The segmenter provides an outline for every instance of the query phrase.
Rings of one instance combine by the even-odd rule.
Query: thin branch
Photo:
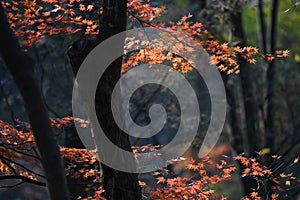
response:
[[[42,178],[46,178],[46,177],[38,173],[33,171],[34,170],[31,170],[23,165],[17,162],[7,158],[1,155],[0,154],[0,159],[5,160],[9,162],[14,163],[16,165],[17,165],[22,168],[33,174]]]
[[[4,186],[0,186],[0,189],[8,189],[13,188],[22,184],[26,182],[22,181],[20,182],[12,185]]]
[[[148,26],[157,28],[157,27],[149,22],[146,21],[141,19],[133,14],[131,11],[127,11],[128,14],[130,15],[142,24],[147,24]]]
[[[1,146],[6,149],[8,149],[15,152],[23,155],[26,156],[36,159],[40,161],[41,161],[41,158],[37,156],[29,154],[25,152],[23,152],[27,150],[21,151],[22,150],[18,150],[15,148],[8,147],[3,144],[0,144],[0,146]]]
[[[16,174],[11,174],[9,175],[0,175],[0,180],[16,179],[22,180],[24,182],[37,185],[42,186],[44,186],[45,188],[46,184],[46,183],[36,180],[34,180],[30,178],[20,175]]]

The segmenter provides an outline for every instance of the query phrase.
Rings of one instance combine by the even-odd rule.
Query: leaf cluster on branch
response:
[[[40,2],[36,0],[26,1],[22,4],[17,1],[3,1],[2,4],[6,11],[12,28],[24,47],[29,47],[35,42],[40,42],[47,36],[64,33],[73,34],[80,32],[87,35],[98,35],[100,26],[99,21],[103,9],[100,4],[95,1],[89,0],[85,1],[81,0],[64,1],[52,0],[44,0]],[[258,57],[271,61],[274,59],[288,56],[288,50],[278,50],[274,55],[270,54],[262,55],[256,47],[248,47],[232,46],[228,43],[221,43],[211,35],[201,22],[192,22],[190,19],[192,15],[183,16],[178,22],[171,21],[166,24],[155,23],[154,19],[162,15],[167,7],[152,7],[150,1],[142,2],[138,0],[132,0],[127,3],[128,8],[127,13],[129,19],[138,22],[142,27],[165,28],[171,31],[181,31],[193,39],[198,45],[203,46],[206,51],[211,55],[211,63],[217,66],[220,71],[228,74],[239,73],[238,55],[250,63],[255,64]],[[171,62],[172,70],[178,70],[184,73],[189,71],[193,68],[190,63],[174,54],[164,51],[164,42],[168,43],[168,39],[159,41],[161,48],[154,48],[150,47],[158,41],[150,41],[146,48],[142,50],[132,52],[135,48],[135,44],[144,41],[138,41],[134,38],[127,38],[127,42],[124,53],[130,52],[126,57],[123,64],[123,70],[124,72],[142,62],[147,62],[150,64],[160,64],[166,61]],[[189,45],[182,45],[172,49],[175,53],[178,52],[190,51]]]
[[[284,199],[288,199],[288,191],[296,189],[300,186],[300,180],[296,177],[289,170],[299,162],[299,157],[289,162],[284,161],[283,157],[276,155],[271,155],[272,159],[271,166],[264,166],[263,161],[265,156],[270,156],[266,150],[262,150],[257,153],[257,157],[248,157],[243,154],[232,157],[223,155],[223,159],[216,161],[208,156],[197,160],[181,157],[175,160],[170,160],[169,164],[180,166],[188,172],[185,176],[178,175],[166,167],[158,170],[152,173],[156,180],[156,185],[152,185],[146,181],[140,180],[139,183],[148,199],[226,199],[225,195],[219,194],[215,187],[216,185],[229,180],[234,176],[237,171],[237,164],[233,160],[238,162],[245,168],[241,174],[241,178],[249,177],[255,180],[257,185],[249,195],[240,198],[244,200],[257,199],[270,199],[275,200]],[[18,130],[13,126],[0,120],[0,149],[1,153],[0,160],[0,180],[14,179],[20,181],[13,185],[1,186],[4,188],[10,188],[25,183],[33,184],[41,186],[47,186],[44,182],[44,175],[40,173],[41,167],[40,158],[36,146],[33,135],[31,131],[25,132]],[[104,199],[104,190],[102,186],[101,171],[95,153],[85,149],[81,149],[61,147],[61,154],[65,162],[65,171],[66,175],[74,179],[86,180],[80,183],[86,188],[85,191],[89,196],[80,195],[76,199]],[[71,125],[74,118],[70,117],[59,119],[50,119],[53,127],[60,128]],[[136,146],[132,147],[134,153],[149,151],[155,151],[162,146],[145,145],[140,147]],[[273,184],[271,196],[268,196],[269,192],[265,186],[270,182],[274,183]],[[87,121],[75,119],[85,127]],[[30,167],[33,163],[39,172],[33,171]]]

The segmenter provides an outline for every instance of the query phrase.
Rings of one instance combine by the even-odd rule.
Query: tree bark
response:
[[[243,58],[239,58],[241,83],[242,89],[243,101],[245,112],[246,128],[247,142],[248,144],[246,148],[249,153],[249,156],[255,156],[255,151],[261,148],[259,142],[260,141],[259,137],[258,122],[259,124],[258,108],[255,91],[255,82],[252,78],[253,71],[251,67],[245,62]],[[231,15],[232,22],[234,26],[235,30],[235,37],[239,38],[241,42],[240,41],[240,46],[247,44],[245,33],[244,34],[243,22],[241,12],[236,12]],[[251,178],[246,176],[247,177],[242,178],[242,182],[243,186],[244,194],[249,194],[252,192],[252,188],[256,188],[257,184],[255,180]],[[241,164],[240,168],[240,172],[242,172],[244,168]]]
[[[239,58],[240,70],[241,84],[242,86],[243,100],[245,112],[246,124],[246,131],[248,143],[248,150],[251,155],[261,147],[259,133],[260,132],[259,128],[259,119],[258,110],[259,112],[255,91],[255,84],[254,86],[255,81],[250,74],[253,74],[253,69],[241,58]],[[244,31],[242,17],[240,12],[231,15],[233,24],[235,28],[235,32],[234,33],[236,37],[240,39],[241,43],[240,44],[241,47],[247,43]]]
[[[226,91],[227,100],[229,107],[229,111],[231,130],[232,139],[231,143],[233,147],[237,154],[245,153],[249,150],[245,147],[247,143],[245,132],[243,128],[244,121],[241,116],[243,112],[239,111],[242,110],[241,101],[240,103],[241,98],[239,94],[240,91],[239,88],[240,81],[238,77],[234,77],[235,75],[229,76],[231,75],[225,75],[224,74],[223,79],[226,85],[225,89]]]
[[[275,126],[276,120],[276,101],[275,103],[276,97],[275,91],[276,83],[275,85],[276,80],[275,73],[276,69],[275,68],[275,62],[274,60],[269,63],[267,71],[267,98],[268,102],[267,109],[267,117],[265,126],[266,130],[266,146],[270,148],[273,152],[275,149],[274,139],[276,135],[276,130]],[[271,17],[270,38],[270,53],[273,54],[275,53],[276,46],[277,18],[279,5],[279,1],[277,0],[273,0],[272,2],[271,13]]]
[[[268,63],[266,82],[267,80],[267,103],[268,101],[267,107],[265,127],[266,138],[266,142],[265,146],[271,149],[273,153],[277,152],[275,142],[275,137],[281,135],[276,128],[277,115],[276,106],[276,87],[277,83],[276,78],[276,72],[275,59]],[[271,8],[270,38],[269,44],[270,50],[270,54],[275,54],[276,45],[277,25],[279,2],[278,0],[273,0]],[[266,185],[268,191],[270,196],[272,192],[272,188],[276,184],[272,182]],[[272,160],[269,156],[265,161],[267,166],[271,165]]]
[[[46,176],[49,195],[52,200],[69,200],[69,195],[64,170],[59,148],[52,131],[46,107],[44,103],[38,86],[34,77],[34,61],[26,54],[22,51],[16,38],[15,38],[7,20],[4,10],[0,4],[0,51],[5,62],[13,77],[15,82],[19,89],[23,98],[26,110],[29,117],[36,143],[41,155],[43,168]]]
[[[258,17],[259,27],[261,48],[264,54],[266,54],[267,50],[267,45],[266,30],[265,15],[263,9],[263,0],[259,0],[258,3]]]
[[[114,120],[111,109],[111,95],[115,86],[121,75],[122,57],[120,57],[110,65],[103,75],[98,85],[95,99],[96,105],[95,104],[97,116],[103,130],[111,141],[123,149],[128,151],[132,151],[128,135],[120,130]],[[80,66],[85,58],[94,47],[98,44],[111,36],[126,30],[126,19],[127,5],[126,1],[110,0],[103,0],[103,12],[100,19],[100,32],[96,41],[92,41],[88,40],[84,37],[79,40],[70,50],[68,54],[74,73],[76,74]],[[141,190],[138,181],[138,174],[132,173],[127,173],[113,169],[106,165],[102,164],[103,176],[103,183],[107,198],[113,200],[115,199],[120,200],[131,200],[142,199]],[[78,42],[84,44],[84,47],[78,51],[77,47]],[[122,43],[121,48],[125,45]]]

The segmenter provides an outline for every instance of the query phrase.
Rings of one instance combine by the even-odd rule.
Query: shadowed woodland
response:
[[[300,9],[298,0],[172,0],[130,1],[104,0],[37,0],[15,1],[1,0],[0,15],[0,200],[47,199],[57,200],[80,199],[235,199],[272,199],[300,199],[300,134],[300,45]],[[175,94],[169,89],[155,84],[148,84],[138,89],[130,99],[130,116],[136,124],[144,126],[150,123],[149,110],[153,104],[159,103],[167,110],[166,124],[157,135],[147,139],[130,136],[118,128],[111,110],[111,93],[121,76],[142,63],[157,64],[165,64],[184,75],[194,90],[199,102],[201,118],[197,134],[190,147],[181,157],[168,161],[169,165],[150,173],[130,173],[119,171],[99,162],[95,151],[88,151],[81,141],[75,128],[74,121],[84,128],[89,128],[88,119],[72,118],[72,92],[75,78],[82,63],[92,49],[111,36],[126,30],[145,27],[162,28],[184,32],[207,51],[213,64],[220,72],[225,87],[227,102],[225,124],[220,138],[208,156],[199,159],[198,155],[212,115],[210,95],[202,77],[186,60],[175,54],[169,54],[163,49],[137,49],[139,42],[127,38],[115,48],[126,48],[126,53],[111,63],[99,81],[95,97],[95,109],[99,122],[107,137],[116,145],[130,152],[137,153],[152,152],[168,144],[176,134],[180,123],[180,106]],[[188,51],[189,44],[184,44],[178,52]],[[138,160],[132,155],[133,162]]]

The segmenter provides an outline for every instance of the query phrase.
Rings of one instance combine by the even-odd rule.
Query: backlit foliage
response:
[[[0,120],[0,176],[0,180],[14,176],[18,181],[15,185],[1,186],[4,188],[19,185],[25,183],[30,183],[45,186],[45,177],[42,172],[41,160],[34,138],[33,134],[28,123],[22,123],[17,120],[19,122],[17,126],[13,126]],[[66,167],[65,171],[67,176],[76,179],[82,178],[86,180],[90,178],[90,182],[85,183],[81,183],[86,189],[87,194],[92,194],[93,199],[102,199],[101,194],[103,193],[101,176],[101,172],[95,155],[85,149],[78,149],[61,147],[61,154],[66,163]],[[70,125],[75,119],[70,117],[66,117],[61,119],[50,119],[52,126],[56,128],[63,128]],[[76,119],[84,128],[87,124],[86,121],[82,120]],[[78,197],[78,199],[83,199],[83,197]]]
[[[62,33],[71,34],[79,32],[89,35],[101,34],[99,30],[99,23],[103,9],[98,1],[84,0],[25,0],[21,2],[14,0],[5,0],[1,2],[6,11],[11,26],[16,36],[20,39],[22,47],[29,47],[35,42],[41,42],[44,37]],[[288,56],[288,50],[276,51],[275,55],[262,55],[256,47],[231,46],[227,43],[220,43],[206,30],[202,23],[191,21],[191,13],[176,22],[171,21],[166,24],[156,24],[153,20],[163,14],[165,7],[156,8],[151,6],[149,1],[128,0],[128,19],[139,22],[144,27],[164,28],[168,30],[179,31],[192,38],[210,54],[211,63],[216,65],[220,71],[230,74],[239,72],[238,58],[241,57],[248,62],[255,64],[258,57],[271,61],[274,59]],[[237,170],[235,163],[229,162],[227,157],[217,163],[208,157],[195,161],[188,158],[181,158],[176,161],[169,161],[176,163],[182,162],[186,169],[190,172],[189,176],[182,177],[165,168],[152,173],[156,180],[156,186],[151,185],[141,180],[140,184],[145,190],[145,194],[148,199],[227,199],[215,190],[213,186],[230,179]],[[20,122],[13,126],[0,120],[0,180],[13,176],[20,181],[15,184],[30,183],[45,186],[45,178],[42,172],[39,153],[29,124]],[[286,190],[297,187],[299,181],[292,173],[284,171],[289,167],[298,164],[298,157],[286,167],[281,167],[283,162],[279,156],[273,156],[273,166],[264,166],[261,160],[262,155],[258,154],[258,158],[249,158],[244,155],[239,155],[233,158],[245,167],[241,178],[248,177],[252,178],[257,182],[257,187],[242,199],[270,199],[274,200],[286,198]],[[192,51],[188,46],[181,43],[172,50],[173,54],[164,49],[164,35],[161,35],[161,40],[149,41],[144,49],[137,48],[143,41],[138,41],[134,38],[126,38],[125,55],[123,66],[124,72],[143,62],[151,64],[160,64],[171,61],[172,70],[178,70],[184,73],[192,69],[192,64],[175,54],[184,51]],[[102,187],[101,171],[95,155],[85,149],[81,149],[61,147],[61,152],[66,164],[66,175],[75,179],[83,178],[85,180],[91,179],[84,185],[88,195],[81,195],[76,199],[104,199],[104,191]],[[74,119],[84,127],[88,126],[88,121],[67,117],[60,119],[50,119],[51,125],[56,128],[62,128],[71,124]],[[133,152],[146,151],[155,151],[159,146],[146,145],[142,147],[133,147]],[[272,182],[271,195],[265,189],[265,184]],[[159,43],[162,48],[152,48]]]
[[[88,35],[95,35],[99,34],[99,26],[102,27],[99,23],[103,9],[100,4],[100,1],[82,0],[40,0],[26,0],[22,5],[17,1],[14,0],[10,1],[3,1],[1,5],[6,9],[10,24],[15,33],[21,40],[23,46],[30,46],[35,42],[41,42],[44,37],[62,33],[73,34],[77,32],[82,32]],[[250,63],[255,64],[258,56],[270,61],[277,57],[286,57],[289,51],[277,51],[275,55],[268,54],[266,55],[261,55],[256,47],[233,47],[226,43],[221,43],[215,39],[204,27],[202,23],[198,22],[190,22],[191,14],[184,16],[176,22],[171,21],[167,24],[158,24],[152,21],[164,13],[166,7],[152,7],[149,1],[143,2],[139,0],[128,0],[128,16],[130,20],[137,21],[144,27],[166,28],[170,30],[177,31],[181,30],[195,41],[198,45],[203,46],[206,51],[211,55],[211,63],[217,66],[220,71],[228,74],[239,73],[239,65],[236,59],[240,56]],[[142,62],[146,62],[150,64],[160,64],[166,61],[171,62],[172,70],[178,70],[184,73],[192,69],[192,65],[175,54],[171,54],[159,48],[151,48],[151,43],[156,41],[151,41],[146,48],[138,51],[132,52],[133,43],[143,42],[141,41],[134,41],[134,38],[127,38],[128,42],[126,46],[128,53],[123,65],[124,72]],[[175,49],[179,52],[189,51],[188,45],[182,46]]]
[[[263,150],[257,154],[257,157],[247,157],[244,155],[238,155],[232,158],[224,155],[222,160],[215,161],[208,156],[201,159],[195,160],[181,157],[175,160],[169,160],[170,164],[183,166],[188,173],[183,176],[178,175],[168,168],[163,168],[152,173],[156,180],[156,184],[148,185],[147,181],[139,180],[140,186],[144,188],[144,195],[149,199],[197,199],[201,200],[212,199],[228,199],[223,195],[218,193],[214,186],[231,179],[231,177],[237,173],[237,163],[232,161],[235,160],[245,167],[241,173],[241,178],[249,177],[254,179],[257,185],[249,195],[240,198],[244,200],[272,199],[270,200],[285,199],[289,199],[287,191],[292,190],[299,187],[300,180],[292,174],[289,170],[293,166],[297,165],[299,161],[299,156],[290,162],[285,162],[281,156],[275,155],[271,156],[273,160],[270,166],[263,165],[263,159],[267,152]],[[40,158],[33,135],[28,124],[19,121],[18,125],[14,126],[0,120],[0,174],[1,180],[13,175],[17,175],[19,181],[15,185],[26,183],[41,185],[45,186],[45,178],[42,172]],[[75,198],[79,199],[104,199],[105,192],[102,186],[101,171],[95,154],[85,149],[81,149],[61,147],[61,153],[66,163],[65,168],[66,175],[70,178],[84,180],[86,181],[80,181],[86,193]],[[70,125],[74,119],[70,117],[59,119],[51,119],[53,127],[63,128]],[[145,145],[140,147],[133,147],[134,152],[154,151],[162,147],[158,146]],[[83,120],[75,119],[85,127],[88,123]],[[267,190],[266,185],[271,185],[271,191]]]
[[[12,0],[14,1],[1,1],[2,5],[6,10],[12,28],[15,32],[15,36],[22,37],[22,45],[31,46],[34,42],[39,41],[46,36],[49,35],[59,34],[63,32],[72,34],[84,29],[85,34],[99,34],[99,18],[101,17],[102,11],[99,1],[86,0],[88,1],[79,0],[25,0],[23,4],[18,1]],[[139,0],[128,1],[128,6],[129,12],[133,13],[141,19],[153,19],[162,12],[164,11],[164,8],[155,8],[146,3],[142,4]]]
[[[265,166],[261,164],[260,160],[262,159],[264,155],[259,154],[258,158],[248,158],[244,155],[239,155],[234,157],[235,160],[241,163],[244,168],[242,172],[242,177],[250,177],[254,179],[257,184],[257,188],[252,188],[253,192],[242,198],[244,200],[257,199],[255,200],[270,199],[274,200],[281,199],[289,199],[288,195],[287,195],[285,190],[291,190],[295,188],[299,187],[299,179],[295,177],[293,173],[287,171],[292,167],[298,163],[299,157],[296,158],[292,161],[286,164],[282,157],[277,155],[271,155],[272,161],[270,167]],[[269,192],[269,197],[266,193],[266,191]],[[271,189],[266,187],[271,185]]]

